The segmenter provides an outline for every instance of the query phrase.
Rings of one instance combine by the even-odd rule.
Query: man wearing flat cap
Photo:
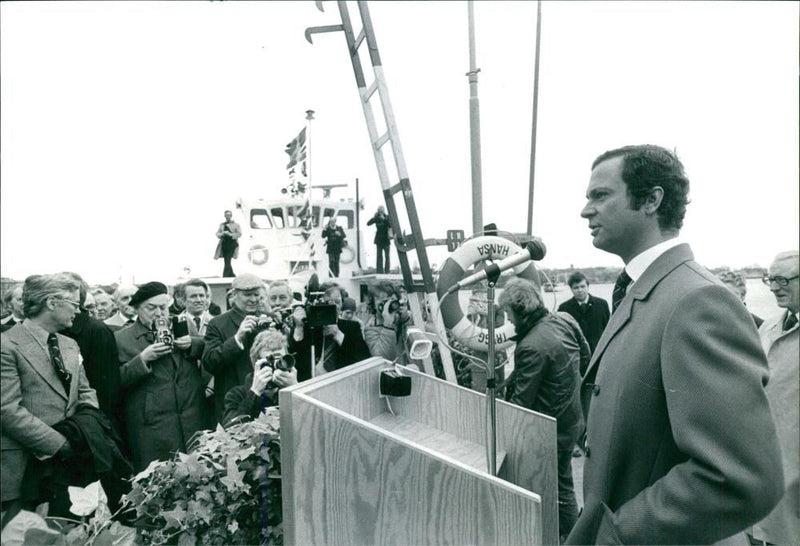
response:
[[[205,336],[205,347],[202,359],[203,367],[214,376],[215,394],[215,417],[218,423],[223,416],[225,395],[233,387],[244,384],[246,376],[253,371],[248,352],[257,329],[257,317],[261,305],[268,305],[263,299],[264,282],[254,274],[244,273],[237,276],[232,283],[232,305],[230,310],[213,319],[208,323]]]
[[[129,302],[137,311],[137,321],[131,325],[115,332],[120,364],[121,385],[125,393],[125,412],[128,436],[135,473],[143,470],[152,460],[167,460],[177,451],[186,451],[187,443],[194,433],[204,428],[203,402],[204,398],[204,386],[198,361],[203,349],[203,340],[186,335],[167,343],[157,340],[153,327],[154,321],[168,318],[168,311],[171,301],[166,286],[159,282],[149,282],[139,287]]]

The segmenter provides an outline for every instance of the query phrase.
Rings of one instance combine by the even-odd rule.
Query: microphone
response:
[[[546,253],[546,248],[541,238],[535,237],[534,240],[525,245],[523,251],[514,255],[499,261],[492,263],[482,270],[466,277],[448,289],[447,294],[454,292],[469,285],[484,280],[488,277],[492,277],[526,262],[533,260],[538,261],[543,259]]]

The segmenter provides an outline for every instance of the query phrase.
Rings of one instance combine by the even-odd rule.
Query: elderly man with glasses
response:
[[[75,455],[67,437],[52,427],[65,418],[73,415],[80,404],[98,408],[97,394],[90,386],[83,368],[77,342],[56,332],[71,326],[79,308],[79,283],[64,274],[51,275],[34,275],[25,280],[22,297],[25,321],[2,334],[2,353],[0,369],[0,427],[2,431],[0,464],[3,522],[7,522],[20,509],[32,509],[42,502],[50,502],[49,515],[69,516],[69,500],[65,487],[56,487],[43,498],[44,492],[38,479],[48,466],[63,465]]]
[[[777,429],[782,455],[785,488],[783,496],[778,504],[766,518],[754,526],[749,537],[752,544],[787,544],[796,543],[800,534],[800,375],[800,330],[798,326],[798,312],[800,308],[800,253],[796,250],[778,253],[763,280],[770,288],[782,312],[763,323],[759,329],[762,344],[769,364],[770,378],[765,390],[771,406]]]
[[[135,323],[115,332],[119,356],[122,388],[126,391],[125,412],[127,432],[135,472],[142,471],[151,461],[170,459],[176,451],[186,452],[187,443],[196,432],[204,429],[205,417],[203,409],[204,385],[198,363],[202,350],[202,340],[191,338],[188,334],[172,340],[170,336],[160,335],[160,325],[168,324],[168,311],[171,301],[166,286],[159,282],[149,282],[139,287],[129,304],[136,309],[137,319]]]

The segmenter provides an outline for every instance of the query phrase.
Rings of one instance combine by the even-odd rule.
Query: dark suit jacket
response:
[[[205,338],[205,347],[202,359],[203,368],[214,376],[215,416],[217,422],[221,422],[224,414],[225,400],[226,393],[235,386],[244,385],[247,375],[252,372],[253,368],[249,358],[249,351],[254,335],[245,340],[244,350],[236,343],[234,336],[245,316],[238,308],[234,307],[229,311],[213,319],[208,323]]]
[[[765,516],[780,498],[783,480],[777,435],[764,389],[769,370],[751,317],[737,297],[694,260],[688,244],[675,246],[656,259],[630,289],[603,333],[582,383],[583,407],[588,410],[584,474],[584,508],[566,543],[576,544],[708,544],[736,534]]]
[[[341,346],[329,339],[325,344],[325,351],[331,357],[326,359],[325,371],[332,371],[371,357],[370,352],[362,333],[360,324],[355,321],[339,319],[337,325],[344,336]],[[315,331],[306,330],[303,340],[299,342],[295,341],[292,335],[288,336],[290,352],[295,354],[298,381],[303,381],[311,377],[311,366],[316,364],[311,362],[311,345],[310,340],[313,336],[315,351],[314,357],[318,362],[322,356],[323,344],[322,327]]]
[[[79,360],[79,349],[77,343],[67,337],[57,334],[63,361],[66,368],[72,375],[69,393],[65,391],[54,369],[47,352],[23,323],[2,334],[0,365],[0,486],[3,501],[19,498],[21,482],[30,457],[44,459],[52,457],[62,446],[66,440],[64,436],[52,428],[54,424],[74,414],[77,406],[82,403],[98,408],[96,393],[90,386]]]
[[[593,353],[610,317],[610,312],[608,303],[605,299],[599,298],[589,294],[589,299],[587,305],[582,308],[574,297],[564,302],[558,307],[558,311],[563,311],[568,313],[576,319]]]
[[[118,432],[123,435],[123,408],[120,387],[120,373],[116,341],[112,330],[101,321],[90,317],[84,311],[74,317],[72,327],[60,332],[78,342],[86,375],[90,385],[96,392],[100,409],[107,415]]]

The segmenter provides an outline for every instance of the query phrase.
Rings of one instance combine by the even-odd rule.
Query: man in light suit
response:
[[[214,259],[218,259],[222,257],[224,261],[223,277],[234,277],[231,261],[238,257],[239,245],[238,240],[242,234],[240,225],[232,220],[232,213],[229,209],[224,212],[225,221],[221,223],[216,233],[216,235],[219,240],[215,252]]]
[[[582,217],[588,219],[594,246],[619,256],[627,264],[614,289],[611,319],[598,343],[582,383],[582,399],[587,418],[584,476],[584,509],[566,542],[571,544],[706,544],[732,537],[765,516],[779,500],[783,487],[780,449],[764,386],[769,378],[766,360],[753,322],[743,304],[709,272],[694,261],[690,247],[678,239],[688,201],[689,182],[677,157],[666,149],[647,145],[621,148],[599,156],[593,165]]]
[[[3,512],[12,512],[23,508],[30,509],[47,500],[38,497],[38,489],[23,481],[26,468],[33,458],[43,461],[50,460],[64,465],[72,456],[72,449],[65,436],[53,429],[53,425],[75,413],[77,406],[86,404],[98,409],[98,401],[94,390],[90,387],[81,362],[79,348],[75,341],[55,332],[72,326],[73,319],[79,310],[79,284],[65,274],[31,276],[26,279],[23,290],[23,303],[26,320],[3,334],[0,364],[0,422],[2,429],[0,436],[0,476]],[[61,499],[67,492],[62,491]]]

